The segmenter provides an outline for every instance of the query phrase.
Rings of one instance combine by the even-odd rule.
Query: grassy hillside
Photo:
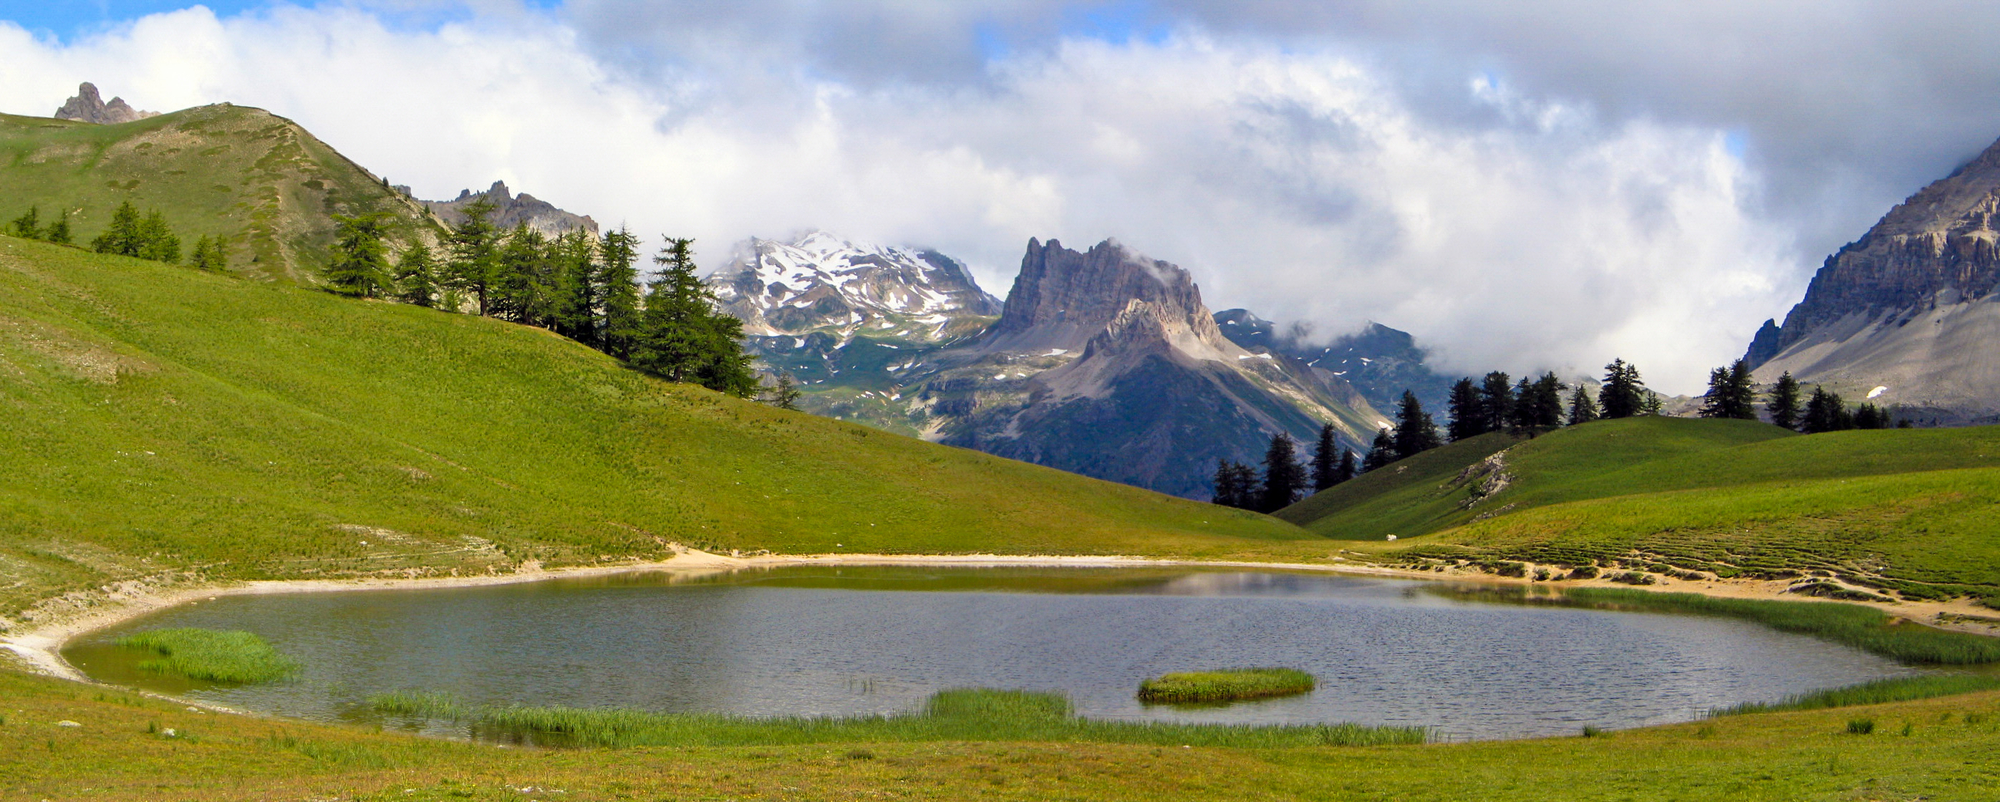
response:
[[[64,591],[192,567],[209,577],[291,577],[419,570],[509,570],[533,560],[552,565],[666,556],[669,541],[709,548],[779,551],[1246,554],[1278,541],[1323,542],[1279,521],[733,399],[641,376],[588,349],[537,329],[409,306],[347,299],[315,291],[0,237],[0,550],[0,616]]]
[[[1139,744],[986,742],[824,743],[568,750],[515,749],[425,738],[363,726],[326,726],[278,719],[191,712],[184,705],[0,670],[0,795],[10,799],[203,800],[298,798],[369,800],[669,799],[1312,800],[1393,799],[1456,800],[1715,800],[1884,799],[1991,800],[2000,770],[2000,692],[1831,710],[1729,716],[1669,727],[1530,741],[1378,747],[1188,748]],[[1850,734],[1850,722],[1868,722],[1872,734]]]
[[[1729,576],[1822,571],[1914,597],[2000,594],[2000,428],[1855,431],[1803,436],[1751,422],[1647,417],[1587,424],[1516,443],[1462,483],[1457,478],[1493,448],[1476,440],[1411,459],[1413,479],[1335,489],[1281,512],[1281,516],[1327,536],[1379,539],[1389,521],[1405,524],[1391,550],[1404,553],[1472,555],[1555,564],[1621,563],[1639,567],[1662,565]],[[1495,472],[1507,475],[1506,488],[1468,503],[1479,478]]]
[[[120,202],[160,210],[183,241],[183,254],[199,235],[220,235],[227,241],[232,269],[255,275],[304,281],[326,264],[333,237],[331,214],[389,213],[395,220],[390,233],[397,241],[434,238],[441,228],[428,212],[287,119],[256,109],[224,104],[194,108],[117,126],[0,114],[0,220],[11,220],[37,205],[46,224],[68,208],[79,245],[102,231]]]

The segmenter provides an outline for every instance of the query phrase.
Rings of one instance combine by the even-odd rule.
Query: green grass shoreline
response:
[[[982,742],[1109,743],[1246,748],[1289,748],[1319,746],[1375,746],[1426,743],[1426,728],[1347,724],[1262,726],[1103,721],[1076,717],[1067,698],[1058,694],[988,689],[951,689],[933,694],[919,712],[884,716],[755,718],[704,714],[666,714],[639,710],[548,707],[474,707],[442,693],[402,692],[372,696],[368,703],[375,712],[425,721],[442,720],[466,726],[475,738],[546,746],[611,748],[962,741]]]

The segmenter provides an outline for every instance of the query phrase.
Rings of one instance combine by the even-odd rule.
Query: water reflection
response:
[[[352,715],[370,694],[399,689],[448,691],[476,704],[619,706],[763,716],[876,714],[913,710],[936,689],[976,686],[1065,692],[1082,715],[1107,719],[1277,723],[1354,722],[1433,726],[1448,737],[1519,737],[1687,720],[1710,708],[1911,673],[1910,669],[1843,647],[1725,619],[1472,604],[1418,592],[1414,582],[1274,572],[1104,569],[854,568],[812,567],[693,578],[655,573],[477,588],[231,597],[167,611],[79,641],[65,652],[70,661],[103,680],[185,693],[237,708],[319,719]],[[296,683],[235,688],[197,687],[139,673],[110,641],[123,631],[164,626],[248,629],[262,635],[307,666]],[[1168,671],[1255,665],[1296,667],[1317,674],[1320,689],[1310,695],[1216,708],[1147,707],[1133,697],[1139,680]]]

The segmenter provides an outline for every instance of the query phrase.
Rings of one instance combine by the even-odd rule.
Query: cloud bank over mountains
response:
[[[1737,356],[1758,323],[1795,302],[1817,261],[1895,202],[2000,135],[2000,52],[1965,42],[1994,11],[1972,4],[1897,16],[1868,3],[1684,4],[1618,12],[1580,3],[931,3],[626,3],[580,0],[553,9],[389,0],[224,14],[197,6],[61,39],[0,22],[0,111],[47,115],[85,79],[150,109],[233,101],[293,117],[361,163],[434,198],[497,179],[614,226],[697,237],[703,265],[720,264],[734,240],[818,226],[862,239],[937,248],[966,260],[989,290],[1004,291],[1030,235],[1084,246],[1108,236],[1192,271],[1213,307],[1240,306],[1332,336],[1372,319],[1416,332],[1452,370],[1594,370],[1615,355],[1638,362],[1663,390],[1696,392],[1708,368]]]

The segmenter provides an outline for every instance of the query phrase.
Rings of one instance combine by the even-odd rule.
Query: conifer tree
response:
[[[1821,433],[1854,428],[1853,416],[1845,409],[1844,402],[1838,394],[1830,392],[1821,387],[1816,387],[1807,402],[1800,424],[1800,431],[1809,434]]]
[[[91,241],[91,250],[100,253],[137,257],[141,244],[141,220],[138,210],[127,200],[115,209],[107,229]]]
[[[39,211],[37,206],[32,206],[27,212],[9,223],[8,232],[11,236],[27,239],[43,239],[44,233],[39,221]]]
[[[510,233],[498,250],[490,313],[497,317],[529,325],[548,326],[553,318],[557,299],[554,290],[556,274],[548,238],[522,222]]]
[[[1521,428],[1550,428],[1562,425],[1564,409],[1561,398],[1562,383],[1552,371],[1531,382],[1524,378],[1517,389],[1514,404],[1514,426]]]
[[[595,247],[588,233],[579,229],[557,238],[554,255],[558,269],[557,294],[559,299],[555,315],[555,331],[594,348],[602,348],[598,318],[602,295],[598,282]]]
[[[50,224],[43,236],[48,242],[67,245],[73,243],[73,233],[69,219],[70,211],[66,208],[59,213],[55,222]]]
[[[1514,399],[1510,376],[1506,373],[1495,371],[1487,374],[1483,379],[1480,391],[1480,407],[1484,415],[1483,427],[1484,431],[1499,431],[1509,428],[1512,422]]]
[[[1609,419],[1632,417],[1646,412],[1647,400],[1644,387],[1636,367],[1616,358],[1613,363],[1606,366],[1606,373],[1599,399],[1603,417]]]
[[[332,262],[327,271],[328,280],[339,293],[360,297],[378,297],[389,289],[389,266],[386,249],[382,239],[386,215],[380,212],[356,216],[336,215],[336,242]]]
[[[1355,453],[1351,450],[1342,448],[1340,459],[1335,468],[1333,484],[1337,485],[1355,478],[1360,472]]]
[[[672,381],[698,383],[711,389],[743,397],[755,394],[759,384],[750,369],[752,358],[741,351],[741,320],[715,310],[716,300],[711,289],[696,276],[690,240],[671,238],[654,261],[663,267],[658,279],[649,287],[642,322],[643,334],[632,362],[639,368]]]
[[[1736,419],[1754,420],[1756,416],[1754,406],[1755,392],[1750,368],[1746,360],[1738,359],[1731,366],[1712,369],[1708,389],[1698,414],[1705,418]]]
[[[1587,384],[1580,384],[1576,388],[1568,409],[1567,424],[1573,426],[1592,421],[1598,419],[1600,415],[1596,401],[1589,395]]]
[[[1488,432],[1479,390],[1470,377],[1459,379],[1452,387],[1449,399],[1449,410],[1451,417],[1448,434],[1449,439],[1455,443]]]
[[[171,264],[177,263],[180,257],[181,243],[178,237],[172,233],[162,214],[156,210],[148,213],[138,226],[138,244],[136,257]]]
[[[461,209],[466,219],[452,229],[449,240],[449,258],[444,267],[442,285],[456,294],[467,296],[473,301],[475,314],[489,315],[493,285],[498,269],[498,231],[488,218],[494,211],[494,205],[483,196]]]
[[[396,282],[398,299],[406,303],[424,307],[431,307],[436,303],[439,281],[437,262],[430,248],[419,241],[404,251],[396,265]]]
[[[189,257],[189,265],[200,270],[215,272],[222,272],[227,270],[227,256],[223,237],[204,235],[198,239]]]
[[[1406,390],[1401,401],[1395,433],[1395,446],[1398,459],[1405,458],[1439,446],[1440,442],[1431,416],[1423,410],[1421,404],[1411,391]]]
[[[643,333],[641,307],[635,265],[638,240],[629,230],[621,227],[618,231],[606,233],[599,248],[599,261],[595,278],[601,299],[601,310],[597,324],[601,350],[619,359],[632,359]]]
[[[1788,371],[1783,373],[1775,383],[1767,405],[1767,410],[1772,424],[1787,429],[1796,429],[1799,423],[1800,407],[1800,384]]]
[[[1890,427],[1890,417],[1887,411],[1869,402],[1863,402],[1856,407],[1852,416],[1853,428],[1870,430],[1875,429],[1885,429]]]
[[[1376,470],[1396,461],[1398,457],[1395,438],[1390,428],[1384,428],[1378,430],[1371,444],[1370,450],[1364,458],[1362,468],[1364,472]]]
[[[1288,434],[1280,432],[1273,437],[1265,455],[1260,511],[1274,512],[1296,502],[1306,483],[1305,469],[1296,460],[1295,444]]]
[[[768,395],[768,402],[773,406],[781,409],[792,410],[797,410],[796,402],[802,394],[794,377],[787,371],[780,370]]]
[[[1339,450],[1334,426],[1329,423],[1322,426],[1318,436],[1312,462],[1312,480],[1314,492],[1322,491],[1335,484],[1337,457],[1334,451]]]

